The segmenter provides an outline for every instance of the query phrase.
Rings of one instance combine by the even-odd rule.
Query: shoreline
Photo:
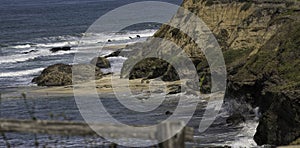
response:
[[[120,78],[118,75],[114,76],[112,74],[104,76],[102,79],[92,81],[84,82],[78,85],[82,88],[80,94],[84,95],[88,95],[90,91],[85,88],[93,88],[93,86],[96,86],[97,93],[105,95],[113,94],[115,91],[122,92],[126,91],[127,85],[126,81],[128,81],[131,92],[136,93],[142,93],[146,94],[153,93],[161,93],[170,91],[167,86],[175,85],[179,85],[183,82],[179,81],[171,82],[166,82],[162,84],[150,84],[153,82],[157,82],[154,80],[149,83],[145,82],[141,79],[136,79],[132,80],[124,79]],[[74,85],[68,85],[66,86],[53,86],[49,87],[45,86],[29,86],[9,88],[5,89],[1,94],[2,98],[5,99],[21,98],[22,94],[25,93],[28,98],[49,97],[70,97],[74,96],[73,89]],[[159,88],[165,87],[165,89],[156,89],[151,91],[148,89],[152,86]],[[119,84],[113,88],[112,85],[112,79],[115,81],[113,82]]]
[[[29,94],[33,92],[37,93],[36,92],[36,90],[46,90],[44,91],[51,90],[57,90],[57,95],[61,93],[68,96],[72,94],[71,92],[63,93],[62,92],[64,91],[59,91],[56,89],[66,89],[66,87],[71,87],[69,86],[55,86],[51,87],[43,86],[37,86],[36,84],[32,83],[28,84],[30,85],[24,86],[10,86],[1,88],[0,95],[2,99],[5,98],[15,98],[20,97],[22,93],[26,93]],[[102,50],[111,50],[111,53],[108,54],[108,55],[118,50],[121,49],[125,48],[127,45],[131,45],[134,44],[133,42],[132,44],[128,44],[112,45],[107,45],[102,48]],[[82,49],[82,51],[95,50],[100,50],[95,48],[91,48],[93,49]],[[46,69],[47,67],[43,68]],[[74,49],[72,50],[76,50],[76,49]],[[98,80],[97,80],[95,81],[100,81]],[[105,75],[104,77],[106,77]]]

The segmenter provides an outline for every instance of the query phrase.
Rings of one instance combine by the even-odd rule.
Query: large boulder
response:
[[[166,74],[167,76],[168,69],[172,69],[173,68],[168,68],[170,64],[167,62],[161,59],[155,58],[146,58],[136,64],[131,70],[128,75],[129,79],[136,79],[141,78],[148,79],[152,79],[160,77],[167,77]],[[173,75],[167,78],[174,78],[173,73],[169,72],[171,73],[168,74]],[[122,70],[123,76],[124,74],[124,67]]]
[[[92,79],[91,71],[95,71],[95,73],[94,78],[97,79],[101,78],[103,74],[100,70],[100,69],[92,65],[88,64],[66,65],[68,64],[56,64],[50,66],[43,70],[41,74],[37,77],[32,80],[32,82],[37,84],[39,86],[61,86],[72,85],[72,68],[78,72],[79,70],[81,74],[76,74],[75,76],[76,80],[84,81]]]
[[[110,68],[111,66],[110,61],[107,59],[103,57],[96,57],[92,59],[90,63],[93,65],[95,65],[99,68]]]

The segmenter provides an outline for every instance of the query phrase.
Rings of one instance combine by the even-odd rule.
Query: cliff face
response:
[[[249,102],[256,106],[259,106],[263,116],[262,116],[254,138],[258,145],[264,144],[285,145],[289,144],[300,136],[300,79],[299,73],[300,71],[300,46],[299,48],[300,40],[300,21],[295,22],[289,23],[279,28],[275,35],[264,45],[260,48],[258,53],[245,62],[245,64],[236,70],[235,74],[231,75],[229,79],[228,94],[236,98],[243,97]]]
[[[223,2],[223,3],[215,1],[215,2],[192,0],[185,0],[182,6],[201,18],[215,35],[224,51],[229,50],[249,49],[254,50],[252,54],[255,54],[259,48],[269,40],[271,36],[275,33],[280,26],[290,20],[289,16],[284,16],[283,14],[289,11],[286,7],[286,3],[269,4],[249,2]],[[197,56],[197,54],[192,52],[196,46],[196,45],[192,43],[188,37],[180,33],[174,35],[174,28],[164,25],[154,36],[168,39],[176,43],[193,56]],[[183,26],[188,27],[191,32],[196,31],[199,26]],[[177,22],[184,22],[188,16],[180,18],[175,18]]]
[[[300,79],[299,75],[300,71],[299,67],[300,63],[299,59],[300,55],[300,7],[299,2],[295,2],[279,0],[247,1],[249,0],[209,0],[205,1],[199,0],[184,0],[182,6],[195,14],[201,18],[215,35],[223,51],[228,73],[228,87],[227,98],[243,99],[255,106],[259,106],[263,115],[261,119],[254,139],[259,145],[266,144],[270,144],[279,145],[288,144],[300,137]],[[190,37],[179,30],[171,27],[167,25],[163,25],[160,30],[155,33],[154,37],[163,38],[171,41],[183,49],[192,60],[196,68],[201,81],[201,91],[209,93],[210,83],[209,67],[200,49]],[[146,43],[134,45],[129,48],[135,49],[135,54],[126,61],[122,71],[122,77],[139,78],[148,78],[172,75],[175,81],[179,77],[174,77],[174,69],[170,68],[161,69],[159,65],[153,65],[155,59],[149,59],[139,62],[135,67],[133,71],[128,72],[129,68],[125,65],[142,56],[153,53],[147,52],[140,53],[139,50],[143,48],[163,48],[165,53],[172,53],[172,48],[167,44],[156,44],[153,39],[149,39]],[[170,22],[185,23],[189,19],[187,15],[183,17],[175,17]],[[183,25],[184,29],[193,32],[199,30],[201,26]],[[151,65],[151,68],[145,68]]]

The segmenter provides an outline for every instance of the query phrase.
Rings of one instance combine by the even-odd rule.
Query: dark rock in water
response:
[[[170,111],[166,111],[165,114],[166,115],[172,115],[174,113]]]
[[[129,39],[134,39],[131,37],[129,37]]]
[[[23,54],[27,54],[35,52],[37,52],[37,50],[29,50],[31,51],[23,52]]]
[[[39,86],[62,86],[71,85],[72,83],[72,69],[74,69],[81,72],[80,74],[74,75],[76,78],[76,80],[83,80],[81,81],[92,79],[92,75],[97,79],[101,78],[103,74],[102,73],[99,68],[89,64],[67,65],[68,64],[66,64],[56,64],[50,66],[43,70],[41,74],[37,77],[32,80],[32,82],[37,84]],[[91,71],[95,72],[94,76]]]
[[[67,51],[71,50],[71,47],[66,47],[68,46],[64,47],[55,47],[49,50],[54,53],[60,51]]]
[[[226,123],[233,125],[236,125],[240,123],[245,122],[245,118],[242,114],[238,113],[236,113],[230,116],[226,119]]]
[[[97,67],[102,68],[110,68],[111,66],[110,61],[103,57],[96,57],[92,59],[90,63],[97,66]]]
[[[113,41],[109,39],[108,42],[112,42]]]
[[[140,35],[136,35],[137,38],[141,38],[141,36]]]

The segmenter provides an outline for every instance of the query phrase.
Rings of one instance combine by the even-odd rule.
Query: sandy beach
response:
[[[122,92],[127,91],[128,85],[127,80],[129,83],[129,89],[134,93],[148,93],[153,92],[155,93],[168,92],[171,90],[166,86],[175,85],[180,85],[181,81],[171,82],[167,82],[164,84],[161,83],[156,80],[149,80],[145,81],[141,79],[137,79],[133,80],[123,79],[118,76],[110,75],[106,75],[108,76],[105,76],[101,79],[93,81],[83,83],[79,85],[79,89],[76,89],[77,93],[79,90],[81,95],[88,95],[90,91],[91,90],[87,90],[87,88],[94,89],[96,89],[97,93],[100,94],[110,94],[116,92]],[[37,96],[35,95],[42,96],[69,96],[74,94],[73,89],[74,85],[72,85],[68,86],[46,87],[34,87],[34,89],[28,90],[27,93],[28,95]],[[112,83],[116,84],[118,84],[113,87]],[[157,84],[157,82],[159,83],[161,84]],[[149,89],[154,88],[151,90]]]

